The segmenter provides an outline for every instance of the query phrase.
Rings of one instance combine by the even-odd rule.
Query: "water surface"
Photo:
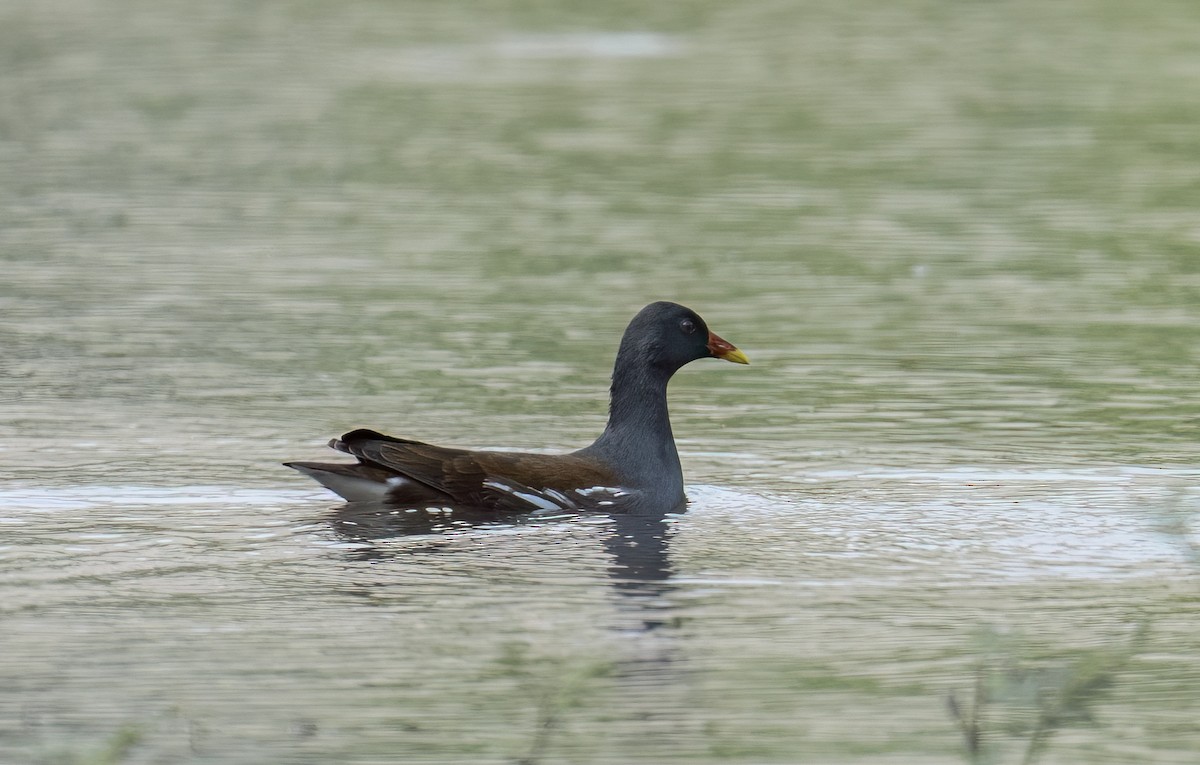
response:
[[[0,559],[0,762],[85,763],[1192,762],[1199,747],[1197,641],[1197,280],[1195,60],[1200,14],[1185,3],[1007,3],[471,4],[97,3],[69,0],[0,9]],[[279,462],[326,457],[326,439],[359,425],[456,446],[562,450],[586,445],[603,427],[606,382],[619,332],[638,307],[658,298],[686,302],[754,360],[750,368],[707,361],[690,365],[671,383],[672,416],[692,500],[684,512],[657,517],[402,518],[385,508],[348,508]]]

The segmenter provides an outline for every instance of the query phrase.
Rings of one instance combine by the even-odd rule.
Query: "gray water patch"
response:
[[[650,32],[585,32],[565,34],[521,34],[504,38],[492,44],[492,50],[501,57],[520,58],[659,58],[678,56],[684,51],[684,45],[678,37]]]
[[[698,528],[697,535],[717,535],[714,526],[723,524],[727,549],[714,553],[715,559],[736,558],[724,569],[737,579],[760,575],[754,561],[760,557],[778,572],[780,554],[791,560],[783,569],[825,586],[853,583],[927,581],[938,586],[948,581],[1111,580],[1144,577],[1181,577],[1194,573],[1188,549],[1192,535],[1166,534],[1150,508],[1169,505],[1179,492],[1170,486],[1128,486],[1125,479],[1083,471],[1068,481],[1065,472],[1037,471],[1041,477],[1013,485],[1010,472],[993,473],[998,482],[969,484],[946,480],[935,485],[926,473],[920,482],[865,483],[860,479],[846,482],[842,494],[824,487],[818,496],[802,492],[749,494],[713,487],[691,486],[689,517],[680,523]],[[722,569],[706,567],[705,577]]]
[[[24,510],[40,514],[57,511],[91,510],[108,507],[123,508],[133,507],[231,505],[274,506],[314,498],[315,491],[248,489],[228,486],[204,485],[169,487],[93,485],[61,488],[15,487],[0,489],[0,507],[4,507],[9,516],[15,518]]]
[[[637,61],[680,57],[686,53],[686,46],[682,38],[650,32],[613,33],[587,32],[564,34],[515,34],[477,43],[417,45],[363,52],[342,69],[342,74],[358,76],[364,71],[374,71],[392,79],[415,82],[507,82],[552,81],[563,77],[563,71],[546,65],[551,61],[593,63]],[[596,77],[598,72],[589,70],[577,76]]]

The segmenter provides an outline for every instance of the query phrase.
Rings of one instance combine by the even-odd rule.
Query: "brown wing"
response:
[[[572,455],[551,455],[461,450],[388,436],[369,430],[356,430],[331,443],[333,447],[350,454],[371,465],[391,471],[444,495],[449,503],[503,510],[526,511],[545,506],[545,491],[561,492],[596,486],[612,486],[616,479],[606,466]]]

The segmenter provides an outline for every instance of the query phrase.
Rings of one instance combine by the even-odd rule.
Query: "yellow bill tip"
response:
[[[734,347],[733,349],[728,351],[717,357],[723,360],[740,364],[749,365],[750,363],[748,356],[744,352]]]

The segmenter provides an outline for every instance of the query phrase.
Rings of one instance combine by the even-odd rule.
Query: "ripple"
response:
[[[132,507],[215,505],[267,506],[310,499],[315,495],[312,491],[249,489],[227,486],[205,485],[170,487],[89,485],[63,488],[19,487],[0,488],[0,504],[11,510],[26,510],[38,512],[71,511],[115,506]],[[11,514],[0,522],[20,522],[18,514]]]
[[[778,579],[754,573],[756,558],[804,577],[822,560],[826,578],[806,576],[806,581],[831,585],[863,580],[1014,581],[1037,579],[1115,579],[1188,575],[1192,570],[1186,538],[1164,532],[1162,519],[1184,496],[1175,480],[1189,473],[1177,471],[1009,470],[964,469],[938,473],[895,470],[870,472],[828,471],[821,478],[839,481],[840,494],[824,485],[818,495],[799,491],[784,493],[747,493],[707,486],[691,486],[689,522],[714,560],[726,561],[736,549],[739,560],[730,564],[729,577]]]

